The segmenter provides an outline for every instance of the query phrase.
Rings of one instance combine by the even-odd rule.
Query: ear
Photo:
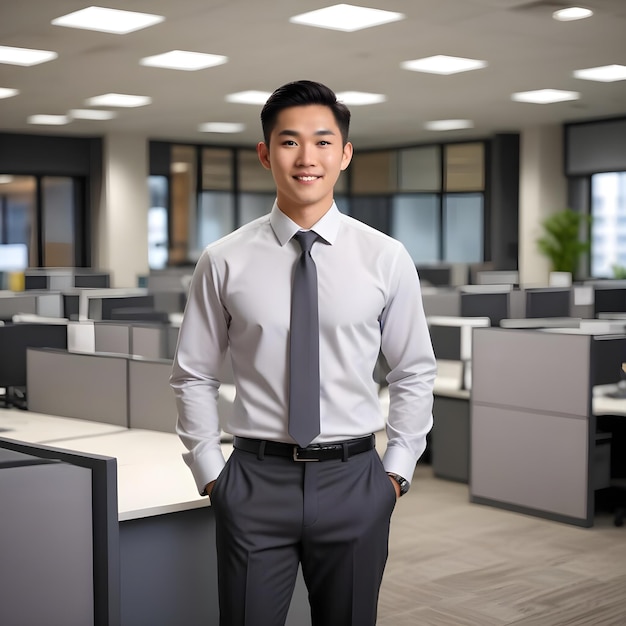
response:
[[[260,162],[265,169],[271,170],[271,166],[268,146],[263,142],[259,142],[257,145],[257,154]]]
[[[353,146],[350,142],[346,142],[346,143],[343,149],[343,153],[341,167],[342,171],[346,170],[350,163],[353,155]]]

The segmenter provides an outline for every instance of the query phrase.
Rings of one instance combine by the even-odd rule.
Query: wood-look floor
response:
[[[586,529],[470,503],[467,485],[433,478],[431,467],[418,465],[410,492],[398,502],[392,520],[389,559],[380,595],[378,626],[626,626],[626,527],[616,528],[609,513],[597,515],[593,529]]]

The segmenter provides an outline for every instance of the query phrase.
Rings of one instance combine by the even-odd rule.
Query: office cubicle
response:
[[[114,626],[120,624],[120,595],[119,530],[117,516],[117,471],[115,459],[0,438],[0,491],[2,495],[2,514],[0,518],[0,566],[4,573],[0,590],[0,623],[8,625],[27,624],[57,624],[65,626]]]
[[[609,450],[606,439],[596,440],[595,418],[592,412],[592,388],[597,381],[617,380],[622,356],[626,351],[626,338],[583,334],[574,329],[570,332],[479,328],[474,330],[471,412],[470,497],[472,501],[582,526],[593,526],[595,489],[607,486],[610,477]]]
[[[526,318],[566,318],[571,315],[572,305],[572,292],[570,288],[547,288],[535,288],[525,289],[525,296]]]
[[[24,294],[9,292],[2,292],[0,295],[0,321],[11,321],[14,315],[19,314],[37,314],[37,300],[35,296],[28,294]]]
[[[606,286],[594,285],[594,300],[593,307],[594,317],[597,317],[599,313],[609,313],[626,312],[626,287]]]
[[[95,321],[93,325],[95,342],[95,352],[140,356],[149,359],[167,359],[169,354],[168,339],[168,326],[157,323],[130,323],[122,321]]]
[[[74,288],[97,288],[101,289],[110,287],[110,273],[88,268],[27,268],[24,273],[24,285],[26,290],[55,290],[62,291]]]
[[[463,317],[488,317],[492,326],[499,326],[501,320],[507,318],[511,317],[510,310],[510,290],[496,290],[492,291],[462,291],[460,295],[460,315]]]
[[[471,382],[472,334],[475,327],[487,327],[491,324],[489,318],[473,318],[430,316],[427,320],[434,351],[438,365],[438,375],[435,383],[433,408],[434,424],[429,440],[433,473],[438,477],[468,483],[469,465],[469,402]]]
[[[29,410],[41,413],[83,419],[128,427],[128,410],[127,365],[125,357],[108,354],[82,354],[44,348],[29,348],[27,354],[28,402]]]
[[[11,323],[0,327],[0,387],[7,389],[4,401],[8,404],[22,404],[23,398],[16,395],[16,388],[25,388],[27,384],[27,348],[32,347],[47,347],[67,349],[67,326],[63,324],[51,324]]]

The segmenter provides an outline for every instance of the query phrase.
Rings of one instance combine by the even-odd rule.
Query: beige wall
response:
[[[96,220],[97,225],[96,266],[111,272],[111,287],[136,287],[138,276],[148,274],[148,244],[147,239],[149,199],[147,180],[149,170],[148,161],[148,139],[142,136],[124,135],[109,135],[104,138],[104,156],[103,160],[104,178],[101,201]]]
[[[563,173],[563,130],[561,124],[553,126],[539,126],[525,129],[521,134],[520,149],[519,245],[519,267],[520,283],[527,286],[548,284],[550,268],[547,258],[539,253],[536,242],[541,233],[540,225],[543,218],[567,207],[567,180]]]

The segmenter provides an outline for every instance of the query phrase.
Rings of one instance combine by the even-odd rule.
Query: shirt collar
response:
[[[287,244],[298,231],[303,229],[278,208],[277,202],[275,201],[270,214],[270,223],[275,234],[279,241],[281,246]],[[319,221],[310,228],[328,243],[332,245],[336,239],[340,224],[341,215],[334,201],[332,206],[322,217]]]

